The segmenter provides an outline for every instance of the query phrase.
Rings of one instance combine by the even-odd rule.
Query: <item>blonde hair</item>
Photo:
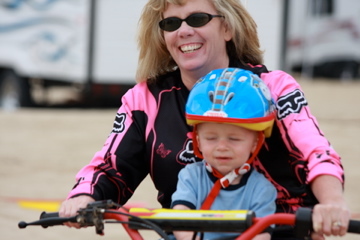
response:
[[[144,6],[142,14],[139,21],[138,38],[139,57],[136,78],[138,82],[147,81],[151,81],[157,78],[158,76],[168,72],[174,71],[177,67],[166,47],[162,30],[158,27],[158,22],[162,20],[162,15],[169,3],[177,5],[181,5],[185,4],[187,0],[149,0],[147,4]],[[236,59],[242,63],[255,65],[263,63],[263,53],[260,49],[256,23],[248,12],[240,2],[240,0],[209,0],[215,7],[220,15],[225,16],[224,20],[232,34],[233,38],[227,43],[227,52],[230,59]]]

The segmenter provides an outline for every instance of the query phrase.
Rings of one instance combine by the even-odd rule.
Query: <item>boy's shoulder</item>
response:
[[[199,161],[201,162],[195,162],[187,164],[182,170],[193,171],[201,171],[204,167],[205,169],[205,165],[203,161]]]
[[[250,183],[257,186],[261,185],[269,189],[274,189],[272,190],[276,191],[275,187],[263,174],[259,172],[255,169],[253,167],[253,169],[249,178],[248,184]]]
[[[204,162],[202,161],[198,162],[195,162],[187,164],[185,167],[180,170],[180,173],[184,175],[185,174],[193,177],[197,176],[201,176],[202,175],[206,172],[206,168]]]

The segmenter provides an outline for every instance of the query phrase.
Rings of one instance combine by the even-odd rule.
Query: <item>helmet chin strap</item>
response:
[[[251,168],[250,164],[246,163],[245,163],[240,167],[233,170],[224,176],[209,164],[206,161],[205,163],[206,169],[210,172],[216,177],[220,180],[220,183],[223,189],[229,186],[238,176],[246,174]]]
[[[201,207],[201,209],[208,210],[211,206],[217,196],[218,195],[221,188],[227,188],[237,177],[245,174],[251,169],[250,165],[260,150],[263,144],[265,137],[263,132],[259,132],[258,137],[257,147],[256,148],[249,159],[240,167],[233,170],[224,176],[220,172],[205,161],[205,165],[206,169],[210,172],[216,177],[218,178],[214,185]],[[195,141],[197,140],[192,140]]]

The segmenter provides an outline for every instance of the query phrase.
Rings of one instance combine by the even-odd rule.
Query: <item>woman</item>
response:
[[[171,194],[175,191],[178,173],[185,165],[200,160],[193,155],[191,134],[192,128],[186,124],[184,110],[189,91],[198,79],[214,69],[232,67],[247,69],[260,76],[269,87],[277,108],[277,118],[271,138],[267,139],[254,164],[257,170],[265,175],[277,189],[277,212],[293,212],[300,206],[314,206],[314,239],[324,239],[325,235],[345,235],[350,214],[342,194],[343,182],[343,171],[339,156],[331,147],[319,129],[316,119],[312,116],[300,87],[292,77],[281,71],[269,72],[262,63],[262,52],[259,48],[259,42],[254,21],[238,0],[148,0],[140,20],[139,37],[140,52],[137,78],[139,83],[122,97],[122,104],[117,113],[113,130],[101,151],[97,152],[90,164],[84,167],[77,175],[77,183],[60,209],[60,216],[70,216],[75,214],[76,210],[95,200],[111,199],[123,205],[128,200],[142,180],[149,174],[159,192],[158,200],[164,208],[170,208]],[[273,239],[290,239],[292,233],[281,233],[280,236],[274,234]],[[68,222],[68,226],[79,226]]]

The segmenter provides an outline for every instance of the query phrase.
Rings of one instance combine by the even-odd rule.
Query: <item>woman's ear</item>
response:
[[[230,41],[233,37],[231,30],[227,22],[225,20],[222,25],[223,25],[224,35],[224,39],[226,42]]]

